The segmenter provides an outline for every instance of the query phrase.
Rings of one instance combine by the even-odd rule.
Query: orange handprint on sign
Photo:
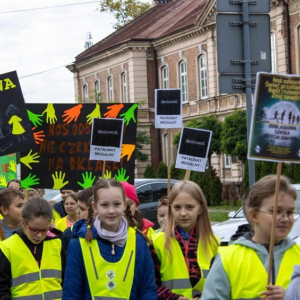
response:
[[[81,112],[81,108],[84,106],[81,104],[79,104],[67,110],[65,110],[63,115],[61,116],[64,118],[63,121],[68,123],[68,124],[73,121],[75,121],[76,122]]]
[[[120,111],[124,106],[123,104],[114,104],[116,105],[109,106],[106,108],[110,110],[108,111],[104,114],[104,117],[109,118],[116,118]]]
[[[133,152],[135,149],[135,145],[129,144],[122,144],[121,153],[121,159],[127,155],[128,157],[127,156],[127,161],[129,161],[131,157]]]
[[[36,144],[40,144],[43,140],[44,141],[45,136],[44,131],[41,131],[37,132],[33,132],[33,134],[35,141]],[[37,128],[33,127],[32,130],[34,130]]]

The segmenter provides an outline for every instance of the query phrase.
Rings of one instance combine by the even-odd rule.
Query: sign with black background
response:
[[[181,90],[179,89],[155,89],[155,110],[156,114],[155,119],[155,128],[180,128],[182,125],[182,111]]]
[[[31,124],[27,113],[23,96],[16,71],[15,71],[0,75],[0,156],[20,151],[20,149],[29,149],[35,145]]]
[[[199,129],[183,127],[181,133],[180,142],[176,162],[176,168],[191,170],[200,172],[204,172],[205,170],[208,152],[209,150],[212,132],[210,131]]]
[[[91,186],[102,175],[103,167],[103,162],[98,160],[90,160],[91,123],[93,118],[105,117],[108,118],[115,117],[125,119],[123,133],[123,139],[121,159],[119,163],[110,161],[106,161],[104,178],[115,177],[120,181],[127,181],[133,184],[134,180],[135,157],[134,153],[136,138],[137,104],[90,104],[76,103],[74,104],[27,104],[26,108],[31,111],[34,116],[31,120],[37,120],[39,117],[40,122],[34,131],[40,138],[37,145],[28,151],[21,151],[21,179],[30,188],[70,189],[77,190]],[[41,113],[45,111],[45,115]]]

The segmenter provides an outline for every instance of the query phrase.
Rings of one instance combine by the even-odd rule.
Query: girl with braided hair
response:
[[[63,299],[70,299],[75,300],[103,298],[138,300],[136,299],[151,300],[157,300],[157,292],[154,277],[154,267],[150,255],[146,240],[138,231],[134,229],[135,225],[130,209],[125,207],[125,193],[122,184],[114,179],[101,179],[94,187],[94,201],[92,204],[93,210],[89,210],[89,214],[87,220],[81,220],[74,224],[73,231],[73,237],[69,245],[65,280],[63,288]],[[96,213],[97,217],[93,220],[93,211]]]

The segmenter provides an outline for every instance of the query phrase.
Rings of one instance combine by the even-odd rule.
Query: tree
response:
[[[151,165],[149,164],[147,164],[144,174],[144,178],[153,178],[157,177],[155,175],[155,173]]]
[[[167,165],[163,162],[161,161],[158,166],[157,173],[157,178],[168,178],[168,169]]]
[[[152,7],[152,4],[143,2],[138,0],[100,0],[100,12],[108,12],[113,15],[117,22],[113,24],[113,28],[117,30],[123,26],[136,18],[145,12]]]
[[[239,160],[245,163],[247,158],[247,128],[246,111],[242,110],[237,110],[231,114],[226,117],[222,125],[221,138],[221,151],[229,155],[229,154],[233,156],[237,156]]]
[[[220,153],[220,136],[222,128],[222,124],[221,121],[219,121],[215,115],[212,115],[208,116],[204,116],[200,119],[193,119],[186,123],[185,126],[188,127],[201,129],[208,130],[212,131],[212,135],[210,147],[208,155],[209,163],[212,153],[214,152],[218,154]],[[181,132],[179,132],[174,136],[173,140],[173,144],[177,146],[178,148],[179,144],[180,136]]]
[[[220,179],[219,176],[215,176],[210,183],[210,201],[211,205],[216,206],[220,205],[220,204],[222,200],[222,193],[223,187]]]

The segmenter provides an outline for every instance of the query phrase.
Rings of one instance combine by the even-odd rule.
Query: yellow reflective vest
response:
[[[12,280],[10,290],[12,299],[25,300],[47,300],[62,299],[62,286],[61,288],[62,278],[61,249],[62,247],[60,239],[54,239],[43,241],[43,250],[40,269],[38,265],[29,249],[17,233],[2,242],[0,248],[9,261],[11,265]]]
[[[266,270],[255,250],[238,244],[234,244],[228,247],[220,247],[220,257],[225,271],[228,277],[231,289],[231,299],[261,299],[260,293],[266,291],[267,279],[268,275]],[[299,264],[300,258],[300,246],[295,244],[284,253],[278,272],[275,284],[286,289],[290,281],[295,263]]]
[[[205,253],[204,248],[200,240],[198,241],[197,255],[197,259],[201,272],[201,278],[197,284],[193,287],[191,285],[189,273],[181,248],[177,240],[171,237],[172,260],[165,246],[165,234],[163,231],[152,236],[154,248],[161,263],[160,271],[161,277],[161,285],[168,288],[174,293],[188,298],[193,299],[196,294],[202,292],[210,267],[211,259],[218,254],[218,245],[212,241],[212,242],[208,247],[208,253]],[[216,237],[218,243],[220,239]]]
[[[127,240],[122,258],[117,262],[112,263],[105,260],[101,255],[97,240],[95,239],[88,243],[84,238],[79,238],[80,242],[88,281],[92,299],[107,299],[111,300],[118,299],[122,300],[129,299],[133,282],[134,274],[136,251],[136,232],[133,228],[129,227]]]
[[[67,219],[66,221],[67,216],[64,217],[60,219],[56,220],[55,221],[55,225],[56,229],[57,229],[63,232],[68,228],[67,223]]]

